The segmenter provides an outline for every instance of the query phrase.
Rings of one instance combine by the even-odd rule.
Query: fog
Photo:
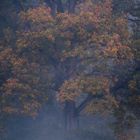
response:
[[[79,128],[72,130],[66,130],[64,126],[63,111],[61,107],[59,108],[53,105],[54,106],[48,106],[44,108],[36,119],[27,118],[26,120],[25,118],[21,119],[13,118],[8,121],[10,121],[8,130],[8,134],[6,137],[7,140],[95,140],[115,140],[113,133],[109,125],[113,120],[111,117],[98,115],[88,116],[81,115],[79,118]]]

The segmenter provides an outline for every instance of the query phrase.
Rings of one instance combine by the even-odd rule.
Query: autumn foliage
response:
[[[75,69],[66,81],[61,85],[58,97],[60,101],[71,100],[77,99],[80,94],[102,94],[105,96],[113,96],[110,90],[118,79],[119,81],[119,73],[116,73],[124,68],[127,64],[131,64],[133,60],[133,56],[130,46],[129,48],[130,38],[126,21],[124,16],[120,17],[117,17],[112,14],[112,4],[110,0],[106,0],[102,3],[97,3],[95,4],[89,0],[77,5],[75,14],[63,13],[58,13],[54,18],[51,14],[51,9],[44,6],[31,9],[28,10],[19,14],[19,23],[20,23],[14,48],[7,48],[2,51],[1,62],[2,68],[11,67],[11,75],[6,79],[2,89],[4,91],[3,98],[9,102],[8,97],[17,99],[16,104],[18,105],[13,104],[13,109],[10,111],[17,111],[16,105],[24,109],[19,112],[29,112],[37,109],[40,105],[37,101],[40,95],[42,95],[38,89],[41,83],[39,79],[39,75],[41,63],[48,64],[47,59],[50,55],[59,61],[65,62],[69,59],[70,62],[74,64]],[[48,56],[42,55],[40,58],[40,49],[47,52]],[[8,105],[5,110],[10,110],[11,104]],[[71,73],[72,69],[66,69],[67,73]],[[3,62],[3,58],[6,62]]]
[[[48,100],[52,90],[55,90],[55,98],[60,103],[73,102],[77,105],[84,99],[89,96],[93,99],[87,103],[84,109],[86,113],[94,113],[98,112],[103,113],[107,111],[112,112],[117,109],[119,109],[123,102],[117,97],[123,94],[122,89],[128,90],[131,96],[127,100],[129,104],[139,105],[140,101],[139,92],[139,71],[129,78],[128,78],[132,73],[137,61],[139,61],[138,45],[132,41],[132,38],[127,18],[127,14],[118,15],[113,13],[112,0],[95,1],[89,0],[85,0],[82,2],[76,3],[75,12],[71,13],[67,11],[63,12],[58,12],[54,15],[52,15],[52,9],[45,5],[40,5],[37,7],[27,9],[18,13],[17,17],[17,26],[16,31],[9,28],[4,29],[3,36],[0,41],[0,100],[1,104],[0,113],[8,115],[16,114],[19,115],[26,115],[36,117],[39,110],[44,103]],[[120,87],[121,83],[125,83],[126,87]]]

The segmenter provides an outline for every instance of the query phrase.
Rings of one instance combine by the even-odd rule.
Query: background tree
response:
[[[118,96],[121,100],[120,108],[116,112],[114,115],[117,119],[117,123],[115,123],[115,133],[117,133],[118,137],[118,139],[122,140],[123,139],[135,139],[135,137],[136,135],[134,130],[133,130],[139,119],[138,115],[139,113],[139,89],[139,48],[138,50],[139,42],[138,44],[139,36],[139,11],[139,1],[135,0],[137,1],[129,1],[123,4],[118,1],[113,1],[117,4],[118,2],[118,6],[114,5],[114,7],[117,11],[116,12],[120,14],[122,12],[128,15],[129,28],[131,29],[132,37],[131,47],[134,55],[134,58],[135,66],[132,73],[128,76],[128,78],[123,86],[124,87],[119,88],[115,91],[122,93]],[[123,8],[118,8],[121,6]],[[128,133],[129,131],[129,135],[127,135]]]

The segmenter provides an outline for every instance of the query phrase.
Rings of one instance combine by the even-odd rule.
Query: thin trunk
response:
[[[53,16],[55,16],[57,12],[57,6],[55,2],[53,2],[52,5],[51,9],[53,9],[51,11]]]
[[[63,13],[64,11],[63,5],[61,0],[57,0],[57,12],[59,12]]]
[[[68,12],[70,13],[74,13],[75,11],[76,0],[68,0]]]
[[[47,6],[51,8],[51,12],[53,16],[55,16],[57,11],[57,6],[55,0],[46,0],[46,2]]]
[[[14,0],[13,3],[15,5],[17,13],[18,12],[22,11],[20,10],[24,10],[24,9],[20,1],[18,0]]]

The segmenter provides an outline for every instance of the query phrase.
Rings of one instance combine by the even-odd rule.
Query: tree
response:
[[[131,42],[132,38],[129,33],[127,15],[123,14],[125,10],[119,11],[118,14],[114,14],[115,9],[111,6],[118,4],[117,1],[106,0],[100,1],[90,0],[80,1],[72,0],[64,1],[46,0],[46,5],[31,6],[29,9],[31,1],[12,1],[13,5],[21,10],[16,10],[16,15],[13,21],[17,19],[16,26],[14,22],[12,23],[16,28],[6,25],[6,27],[2,33],[5,36],[1,39],[0,56],[0,65],[2,69],[0,71],[0,94],[1,105],[0,109],[2,115],[26,115],[35,117],[42,104],[49,98],[50,91],[55,91],[58,101],[64,105],[65,124],[67,129],[72,129],[78,127],[78,117],[83,113],[94,113],[98,112],[103,113],[113,112],[120,124],[123,124],[128,111],[132,110],[129,107],[139,106],[139,74],[137,70],[139,71],[139,66],[138,35],[134,32],[135,40]],[[127,125],[116,126],[115,133],[118,137],[118,139],[124,138],[125,132],[121,136],[122,129],[117,129],[121,127],[126,131],[126,126],[129,125],[133,127],[133,120],[128,116],[128,122],[132,121],[131,125],[126,122]],[[138,22],[136,22],[136,27],[138,28]]]
[[[70,79],[64,82],[64,83],[60,89],[60,94],[59,99],[62,101],[66,101],[68,100],[76,102],[81,98],[82,94],[91,94],[96,100],[92,102],[88,102],[92,99],[92,96],[87,96],[86,103],[83,101],[79,106],[79,107],[75,107],[75,113],[78,108],[84,104],[83,110],[88,103],[87,110],[91,112],[96,111],[99,109],[104,110],[104,107],[112,108],[112,106],[116,102],[113,94],[108,91],[114,86],[110,84],[112,83],[116,84],[115,80],[116,78],[120,82],[122,74],[126,76],[130,73],[127,70],[128,65],[131,65],[132,63],[133,56],[131,48],[128,45],[129,41],[129,35],[127,27],[127,21],[122,17],[115,17],[112,15],[111,2],[106,0],[104,3],[100,4],[97,3],[96,5],[90,1],[80,5],[80,9],[76,16],[71,15],[73,23],[64,21],[63,27],[65,27],[65,33],[68,32],[70,36],[70,44],[64,52],[65,58],[68,58],[75,62],[73,67],[77,67]],[[99,96],[103,96],[101,100],[97,100],[101,97]],[[119,63],[120,67],[117,67]],[[67,27],[66,22],[68,25]],[[127,68],[124,70],[122,69]],[[127,52],[127,54],[124,53]]]
[[[39,110],[43,104],[47,102],[48,96],[48,88],[47,88],[50,83],[48,74],[46,66],[40,65],[42,64],[44,60],[40,57],[39,51],[32,51],[24,48],[20,48],[18,44],[19,44],[17,36],[18,36],[18,32],[16,35],[15,28],[10,27],[4,28],[2,33],[3,35],[0,39],[0,93],[0,122],[2,122],[7,118],[15,116],[29,116],[35,118],[37,115]],[[47,78],[47,83],[46,81]]]
[[[137,0],[135,1],[128,1],[127,3],[121,4],[120,5],[119,1],[113,1],[119,4],[122,8],[117,7],[119,6],[114,5],[114,8],[116,8],[116,13],[122,13],[122,12],[128,15],[127,19],[128,19],[129,24],[129,28],[131,28],[132,37],[132,41],[130,46],[134,55],[134,63],[135,63],[133,71],[128,77],[124,84],[121,84],[124,86],[120,86],[115,92],[117,92],[119,96],[118,97],[121,101],[119,107],[119,109],[115,111],[114,117],[116,118],[116,122],[114,125],[115,129],[115,133],[119,140],[128,139],[134,139],[136,135],[134,130],[132,129],[136,126],[135,125],[139,119],[138,115],[140,111],[139,108],[139,90],[140,92],[139,85],[139,46],[139,11],[139,3]]]
[[[1,71],[1,90],[0,88],[1,96],[0,95],[1,103],[1,110],[3,113],[12,114],[12,113],[19,114],[23,114],[35,117],[38,109],[40,108],[41,102],[43,102],[45,96],[47,96],[43,93],[46,92],[46,85],[44,89],[43,84],[44,80],[40,81],[41,77],[40,72],[42,71],[38,63],[34,60],[32,52],[28,55],[30,55],[30,61],[27,55],[25,58],[25,54],[24,52],[20,53],[20,49],[16,48],[16,47],[13,41],[12,34],[10,34],[10,29],[5,30],[5,40],[3,40],[0,53],[1,55],[0,59]]]
[[[123,16],[121,17],[114,16],[112,13],[112,4],[110,0],[106,0],[102,3],[98,3],[94,4],[92,1],[87,1],[78,5],[75,14],[63,13],[57,13],[55,17],[52,17],[50,9],[44,6],[29,10],[20,14],[23,24],[28,23],[28,27],[24,30],[21,31],[21,37],[18,41],[18,45],[25,48],[30,48],[38,50],[40,49],[47,50],[53,60],[63,67],[63,70],[61,69],[63,76],[58,84],[56,91],[60,86],[60,94],[58,95],[58,99],[63,102],[65,102],[65,112],[71,112],[71,114],[66,114],[66,121],[71,120],[75,121],[80,113],[85,107],[90,112],[101,109],[102,111],[106,106],[109,110],[113,107],[117,105],[114,94],[110,92],[111,87],[113,89],[114,85],[118,83],[116,80],[120,81],[123,74],[127,77],[129,73],[128,66],[133,64],[133,54],[131,48],[129,47],[129,43],[130,38],[127,26],[127,22]],[[82,103],[78,103],[82,99],[87,98]],[[48,61],[50,65],[54,64],[50,61]],[[95,99],[94,103],[89,101]],[[66,122],[70,124],[71,126],[71,122]],[[72,111],[67,111],[70,109]]]

